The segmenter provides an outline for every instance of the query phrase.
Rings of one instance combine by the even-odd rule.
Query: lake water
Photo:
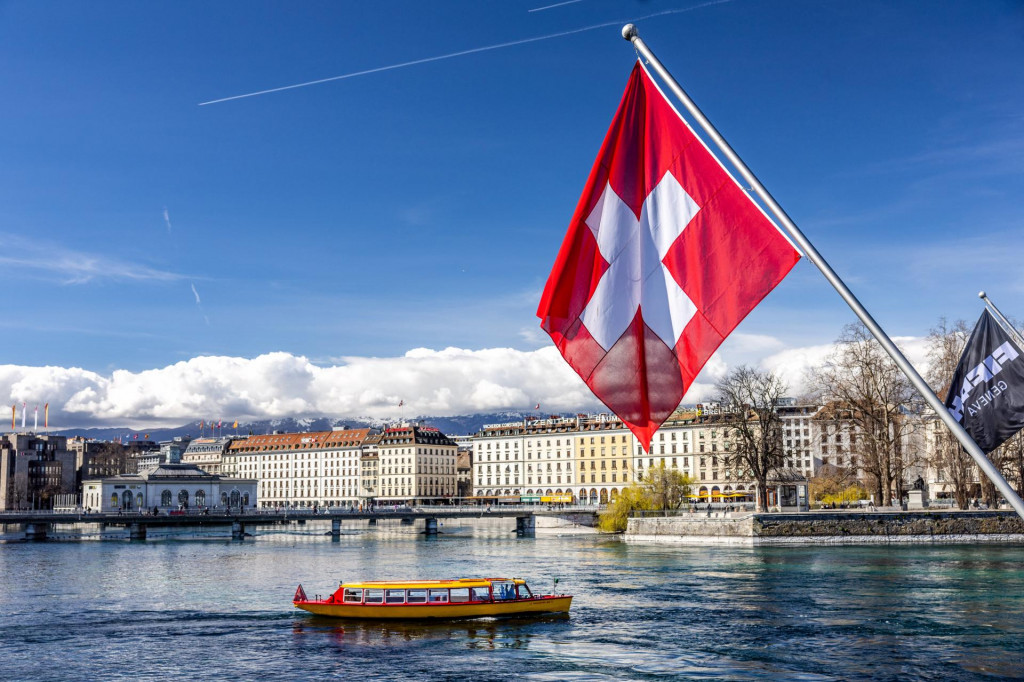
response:
[[[207,536],[157,537],[142,543],[95,541],[0,544],[0,679],[322,679],[351,678],[391,680],[547,680],[958,679],[1024,678],[1024,545],[722,548],[639,545],[593,535],[517,538],[505,528],[447,527],[448,533],[431,539],[401,527],[349,532],[337,543],[320,534],[328,527],[308,524],[295,533],[255,529],[256,536],[240,543]],[[397,624],[324,620],[294,609],[289,602],[300,581],[309,595],[332,592],[340,580],[477,577],[488,576],[525,577],[536,591],[549,591],[556,576],[561,590],[575,594],[571,617]]]

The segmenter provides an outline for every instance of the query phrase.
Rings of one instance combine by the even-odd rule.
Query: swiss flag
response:
[[[560,352],[596,395],[628,425],[646,450],[658,427],[671,415],[708,359],[732,330],[793,268],[801,254],[747,195],[681,118],[638,62],[588,179],[540,301],[538,316]]]

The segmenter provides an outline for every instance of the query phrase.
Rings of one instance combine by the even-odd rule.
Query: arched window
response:
[[[178,492],[178,501],[180,505],[187,505],[189,500],[189,494],[187,490],[183,489]]]
[[[114,492],[111,497],[111,507],[115,509],[119,507],[120,500],[118,494]]]
[[[239,490],[235,489],[231,491],[230,498],[230,504],[232,507],[236,507],[240,505],[240,495]]]
[[[226,492],[222,492],[221,495],[221,504],[222,504],[226,506],[227,505],[229,500],[228,493]]]
[[[143,494],[139,492],[136,496],[136,507],[141,509],[145,506]]]
[[[200,490],[195,493],[195,504],[200,507],[205,506],[206,500],[206,494],[204,490]]]
[[[129,510],[132,508],[132,503],[133,501],[132,494],[127,491],[122,494],[122,505],[124,509]]]
[[[167,507],[172,504],[172,492],[169,490],[164,490],[161,494],[161,506]]]
[[[242,505],[245,506],[249,506],[250,502],[249,492],[245,492],[242,496]]]

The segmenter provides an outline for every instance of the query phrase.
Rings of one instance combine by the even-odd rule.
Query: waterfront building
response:
[[[487,424],[473,437],[473,472],[471,477],[474,482],[473,496],[486,497],[521,495],[525,494],[525,421],[503,423]],[[531,478],[533,473],[531,466]]]
[[[359,486],[359,496],[363,505],[372,505],[379,492],[379,455],[378,450],[382,435],[378,433],[370,433],[363,441],[360,458],[361,470]]]
[[[821,460],[815,458],[812,451],[812,422],[821,406],[811,401],[803,401],[790,397],[784,397],[779,400],[777,408],[782,428],[783,450],[785,458],[785,466],[800,471],[802,475],[808,478],[813,477],[816,471],[815,463]]]
[[[386,429],[383,433],[378,447],[379,465],[379,488],[378,501],[386,503],[431,504],[450,500],[456,496],[456,470],[457,444],[435,428],[420,426],[405,425]]]
[[[51,509],[55,496],[76,492],[76,454],[67,449],[67,440],[64,436],[29,433],[9,433],[0,437],[0,510]]]
[[[572,433],[578,429],[580,417],[568,418],[554,416],[547,419],[525,419],[521,421],[486,425],[473,438],[472,478],[474,495],[482,497],[523,497],[535,502],[542,497],[557,497],[562,501],[573,501],[578,487],[575,483],[576,460]]]
[[[253,479],[224,477],[206,472],[193,464],[154,464],[137,473],[83,480],[82,506],[87,509],[101,512],[161,510],[166,512],[179,509],[200,510],[207,508],[227,508],[243,509],[256,507],[258,503],[258,482]]]
[[[364,443],[371,429],[350,429],[340,428],[331,431],[256,435],[236,440],[229,445],[225,457],[225,468],[238,476],[256,479],[259,483],[260,507],[297,507],[301,508],[349,506],[354,507],[361,502],[360,479]]]
[[[578,415],[573,435],[571,439],[574,447],[576,477],[573,491],[579,503],[604,504],[616,500],[622,489],[635,481],[633,475],[636,465],[633,458],[634,446],[642,451],[632,432],[615,416],[604,414],[586,416]]]
[[[461,499],[473,496],[473,486],[472,482],[473,468],[473,454],[472,445],[468,450],[459,445],[457,452],[456,469],[456,488],[457,486],[456,496]]]
[[[165,449],[163,442],[157,456],[157,461],[146,462],[151,465],[160,462],[174,463],[173,452],[178,449],[181,463],[194,464],[211,474],[232,474],[236,472],[225,470],[225,456],[230,446],[239,437],[233,436],[223,437],[205,437],[194,439],[185,443],[184,450],[181,450],[181,443],[169,443]]]

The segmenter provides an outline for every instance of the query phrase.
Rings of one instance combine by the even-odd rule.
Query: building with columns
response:
[[[134,474],[123,474],[110,477],[87,479],[83,481],[82,507],[97,512],[158,510],[164,512],[181,509],[200,510],[207,508],[227,508],[243,509],[257,507],[257,481],[253,479],[230,478],[208,473],[194,464],[154,464]]]

